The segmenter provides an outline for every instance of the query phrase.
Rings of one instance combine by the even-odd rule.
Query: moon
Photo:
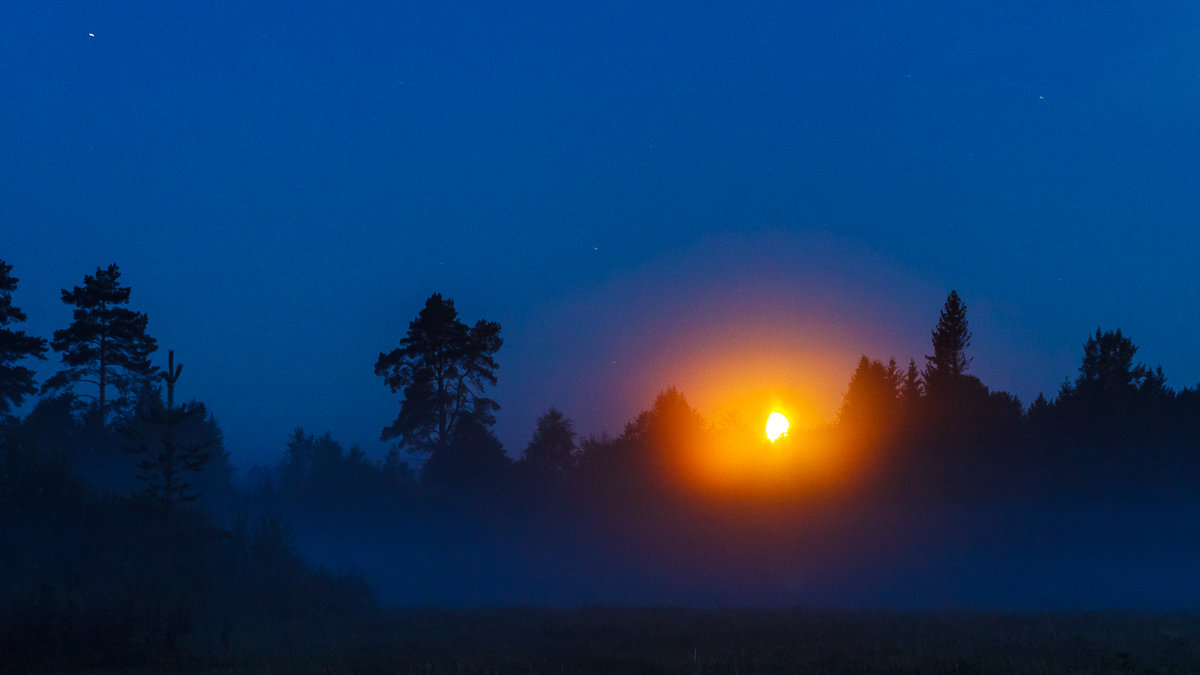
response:
[[[768,417],[766,422],[765,433],[770,441],[774,442],[787,433],[789,426],[789,420],[782,414],[778,412],[772,412]]]

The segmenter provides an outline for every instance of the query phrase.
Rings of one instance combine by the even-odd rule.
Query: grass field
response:
[[[199,668],[193,672],[220,673],[888,673],[1200,673],[1200,616],[1182,613],[1167,614],[1119,612],[1013,614],[958,612],[881,612],[877,611],[632,608],[582,608],[574,609],[418,610],[391,613],[368,629],[315,651],[301,643],[263,653],[224,668]]]

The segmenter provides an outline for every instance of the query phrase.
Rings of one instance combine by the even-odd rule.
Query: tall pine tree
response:
[[[480,320],[471,328],[459,320],[453,301],[434,293],[427,301],[398,347],[387,354],[380,354],[374,370],[393,391],[404,395],[400,411],[394,422],[382,431],[382,440],[396,439],[411,451],[435,453],[448,451],[460,426],[473,432],[479,427],[487,431],[494,422],[493,412],[500,406],[484,395],[485,387],[497,383],[494,355],[502,345],[499,323]],[[475,424],[463,424],[469,420]]]
[[[966,357],[965,350],[969,345],[972,336],[968,329],[965,306],[955,291],[952,289],[940,314],[938,323],[932,334],[933,355],[926,356],[927,364],[924,375],[926,391],[931,396],[938,397],[952,390],[963,381],[970,360]]]
[[[83,285],[62,292],[62,302],[74,306],[72,323],[66,328],[54,332],[52,343],[54,350],[62,353],[62,362],[67,366],[45,383],[43,390],[62,389],[81,382],[96,386],[95,399],[101,412],[105,413],[109,407],[108,392],[111,387],[118,393],[120,402],[128,404],[130,395],[152,379],[155,369],[148,358],[157,348],[155,340],[146,333],[148,316],[124,307],[129,301],[131,288],[119,284],[120,271],[115,263],[105,268],[97,268],[95,275],[85,275]]]
[[[23,331],[16,331],[6,327],[10,324],[20,323],[26,321],[26,315],[18,308],[13,305],[12,296],[18,285],[18,279],[11,275],[12,266],[0,259],[0,415],[7,413],[11,407],[20,406],[26,395],[32,395],[37,391],[34,385],[34,371],[17,363],[28,357],[43,359],[47,346],[44,339],[26,335]]]
[[[169,520],[173,509],[179,504],[196,500],[201,495],[192,489],[186,474],[200,474],[211,456],[212,440],[199,443],[181,442],[177,437],[180,426],[190,419],[204,413],[204,407],[196,403],[174,406],[175,385],[181,374],[182,366],[174,364],[174,351],[168,351],[168,371],[159,375],[166,384],[167,396],[165,409],[152,407],[141,414],[142,428],[131,428],[126,431],[137,444],[129,450],[142,456],[137,466],[140,471],[138,477],[144,484],[144,492],[146,496],[157,501],[162,507],[165,518]],[[157,448],[147,441],[146,430],[158,435]]]

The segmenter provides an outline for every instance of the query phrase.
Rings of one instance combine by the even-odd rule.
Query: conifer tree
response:
[[[900,384],[900,399],[907,408],[911,408],[916,405],[924,394],[924,385],[914,359],[910,359],[907,369]]]
[[[20,323],[26,321],[26,316],[20,309],[13,305],[12,296],[18,285],[18,278],[11,276],[12,266],[0,259],[0,416],[13,407],[20,406],[26,395],[32,395],[37,391],[34,385],[34,371],[17,363],[28,357],[43,359],[47,347],[46,341],[6,327],[10,324]]]
[[[874,430],[891,425],[895,420],[899,405],[903,378],[894,359],[885,364],[878,360],[872,360],[863,354],[848,385],[839,414],[839,423],[848,428],[869,427]]]
[[[85,275],[84,284],[62,292],[62,302],[74,306],[72,323],[66,328],[54,332],[52,343],[54,350],[62,353],[62,361],[67,367],[46,381],[43,390],[61,389],[81,382],[97,386],[95,399],[101,412],[107,411],[109,387],[116,389],[121,401],[125,401],[144,384],[152,379],[155,370],[150,361],[150,356],[157,348],[155,340],[146,333],[148,316],[126,308],[132,289],[119,284],[120,271],[115,263],[105,268],[97,268],[95,275]]]
[[[174,353],[172,349],[168,353],[168,371],[160,374],[167,387],[166,409],[152,408],[142,414],[143,429],[149,429],[160,433],[158,447],[153,449],[146,441],[144,431],[128,431],[137,442],[137,446],[131,450],[144,456],[138,463],[139,477],[145,485],[144,494],[160,503],[167,518],[178,503],[195,501],[200,495],[192,490],[187,478],[188,473],[197,474],[202,471],[210,456],[209,443],[180,443],[176,437],[176,430],[186,420],[202,412],[203,408],[197,404],[174,406],[174,385],[180,377],[182,366],[174,364]]]
[[[470,328],[459,319],[453,301],[434,293],[427,301],[398,347],[387,354],[380,353],[374,370],[394,392],[403,394],[400,411],[395,421],[381,432],[381,440],[398,439],[410,452],[446,452],[454,439],[454,435],[466,420],[472,421],[471,429],[477,426],[486,431],[495,423],[493,412],[500,406],[484,395],[485,387],[497,383],[495,354],[502,345],[499,323],[481,320]]]
[[[960,383],[966,372],[969,361],[965,353],[972,336],[968,329],[965,306],[955,291],[952,289],[940,314],[938,323],[932,334],[933,355],[926,357],[925,382],[927,393],[936,395],[944,393]]]
[[[538,418],[534,434],[524,453],[522,464],[540,478],[553,483],[564,479],[574,466],[576,445],[573,423],[560,411],[552,407]]]
[[[1080,374],[1075,383],[1076,389],[1085,395],[1117,398],[1130,396],[1150,371],[1142,364],[1134,365],[1133,360],[1138,349],[1129,337],[1123,336],[1120,329],[1102,332],[1098,327],[1094,337],[1090,337],[1085,345],[1084,356],[1079,370]]]

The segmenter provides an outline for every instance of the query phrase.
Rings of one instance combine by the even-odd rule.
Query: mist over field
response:
[[[374,372],[401,398],[396,417],[380,434],[395,445],[383,459],[298,427],[285,442],[278,462],[236,475],[215,416],[202,402],[176,397],[184,367],[169,350],[165,369],[154,365],[146,315],[127,309],[130,293],[112,264],[62,296],[77,307],[74,323],[49,342],[6,328],[9,351],[37,357],[52,346],[69,366],[48,380],[27,415],[6,415],[0,437],[0,510],[6,571],[0,636],[26,666],[174,662],[235,663],[300,639],[316,654],[346,649],[337,636],[390,630],[400,611],[423,609],[632,607],[1020,611],[1102,610],[1197,611],[1200,595],[1191,564],[1200,548],[1199,388],[1168,388],[1164,371],[1135,361],[1138,347],[1118,329],[1088,336],[1077,375],[1051,400],[1041,395],[1028,407],[1009,392],[991,389],[969,371],[967,305],[951,290],[941,310],[924,368],[862,356],[848,380],[836,424],[790,424],[804,410],[778,395],[709,421],[674,387],[665,388],[619,435],[579,438],[569,417],[553,407],[539,416],[532,438],[515,459],[492,431],[500,406],[486,395],[496,383],[503,329],[496,321],[463,321],[452,299],[431,294],[394,350],[379,353]],[[5,406],[37,393],[32,369],[9,364]],[[6,316],[16,324],[11,266],[3,264]]]
[[[986,672],[1200,672],[1200,381],[1197,255],[1200,245],[1197,6],[1187,2],[989,5],[923,0],[901,6],[772,2],[717,7],[695,2],[521,3],[230,3],[202,7],[138,0],[115,5],[70,1],[0,5],[0,302],[0,672]]]

